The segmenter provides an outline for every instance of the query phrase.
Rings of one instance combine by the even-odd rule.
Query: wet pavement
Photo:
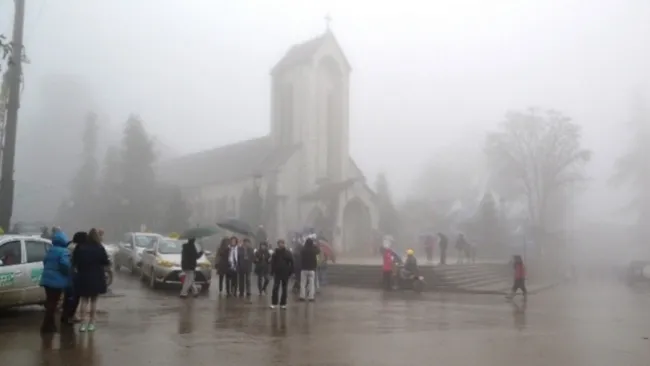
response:
[[[650,317],[646,314],[650,304],[650,290],[629,288],[617,282],[566,285],[531,296],[525,305],[519,297],[512,304],[495,295],[428,294],[419,296],[407,293],[382,294],[376,291],[328,287],[313,305],[291,301],[288,310],[269,310],[267,298],[254,295],[251,302],[233,298],[218,298],[212,288],[208,296],[184,300],[177,298],[175,292],[149,290],[124,273],[116,278],[115,291],[119,296],[101,299],[97,331],[91,334],[68,332],[42,338],[37,329],[43,312],[37,307],[0,313],[0,358],[10,366],[59,365],[82,366],[141,365],[303,365],[321,366],[366,365],[509,365],[647,365],[650,358]]]

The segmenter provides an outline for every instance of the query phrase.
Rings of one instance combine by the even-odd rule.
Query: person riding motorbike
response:
[[[406,253],[407,255],[403,268],[403,278],[405,279],[412,278],[419,275],[419,270],[416,257],[415,259],[414,249],[408,249]]]

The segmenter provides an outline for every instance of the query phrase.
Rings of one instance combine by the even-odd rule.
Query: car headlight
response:
[[[162,267],[169,268],[176,266],[175,265],[175,263],[162,259],[157,259],[156,263],[158,263],[156,264]]]

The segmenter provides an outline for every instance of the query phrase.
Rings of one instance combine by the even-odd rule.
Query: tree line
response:
[[[101,164],[98,159],[97,142],[99,130],[96,113],[89,113],[85,119],[84,130],[79,148],[82,155],[82,163],[71,181],[70,194],[60,205],[56,222],[70,229],[80,230],[92,227],[102,227],[110,238],[119,239],[123,233],[130,231],[140,231],[143,226],[149,231],[162,232],[171,232],[185,230],[191,213],[179,187],[161,183],[156,180],[155,164],[157,159],[152,140],[147,131],[141,118],[136,115],[130,115],[124,124],[121,142],[119,146],[110,146],[106,151]]]
[[[592,157],[592,151],[582,146],[581,127],[565,114],[554,110],[531,109],[508,112],[497,128],[488,132],[474,165],[459,162],[457,154],[442,154],[424,169],[410,196],[399,204],[394,203],[384,174],[378,177],[376,187],[380,212],[380,232],[404,238],[407,232],[428,232],[447,231],[454,227],[459,231],[470,230],[483,241],[502,245],[517,227],[522,228],[531,239],[537,242],[537,250],[549,250],[559,242],[558,233],[575,228],[567,227],[565,216],[577,193],[583,190],[589,182],[584,170]],[[633,232],[630,239],[639,242],[650,235],[650,113],[647,102],[640,96],[636,96],[629,123],[630,139],[627,152],[616,161],[610,184],[626,189],[633,194],[631,202],[621,202],[621,213],[630,214],[634,219]],[[476,201],[472,217],[453,217],[454,203]],[[472,178],[477,172],[488,177],[482,197]],[[405,240],[412,242],[414,238],[406,236]]]
[[[484,141],[482,152],[475,165],[456,164],[457,154],[437,159],[424,170],[413,195],[402,204],[397,206],[393,203],[385,176],[379,176],[376,188],[380,211],[380,231],[400,237],[409,242],[413,242],[414,238],[404,238],[405,232],[435,233],[439,231],[470,231],[483,242],[484,246],[504,246],[505,238],[512,229],[498,208],[502,209],[507,205],[518,205],[523,208],[517,225],[524,226],[538,242],[544,243],[551,231],[560,229],[553,227],[553,217],[563,209],[570,189],[585,182],[584,168],[591,158],[591,152],[581,145],[581,129],[570,118],[559,112],[552,110],[529,109],[524,111],[509,112],[497,129],[488,132]],[[477,187],[474,179],[477,174],[489,177]],[[469,203],[470,216],[463,212],[459,203]]]

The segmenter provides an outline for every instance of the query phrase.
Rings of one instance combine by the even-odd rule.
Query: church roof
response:
[[[332,32],[329,30],[317,37],[312,39],[292,46],[286,53],[282,59],[272,68],[271,73],[276,73],[286,69],[310,62],[321,47],[326,43],[327,39],[331,37],[339,48],[338,43]],[[341,54],[348,68],[350,67],[349,63],[341,50]]]
[[[185,187],[192,187],[229,182],[256,176],[277,169],[289,159],[299,147],[298,145],[283,147],[275,147],[269,135],[236,143],[188,155],[162,163],[159,167],[158,174],[161,181]]]

